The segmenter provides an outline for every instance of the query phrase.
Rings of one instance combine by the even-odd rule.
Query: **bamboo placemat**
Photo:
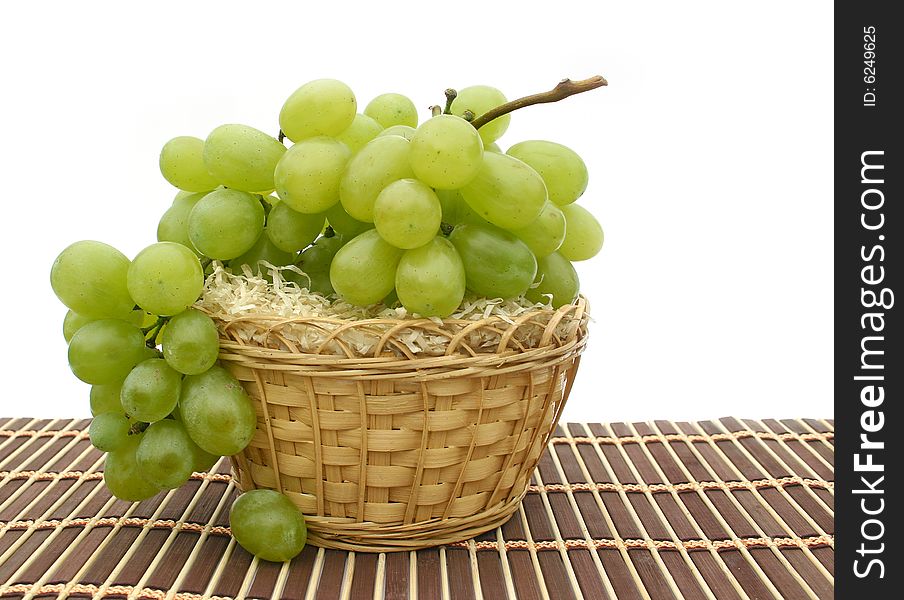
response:
[[[198,474],[183,488],[134,505],[110,497],[101,483],[103,460],[86,438],[87,420],[0,419],[0,598],[106,597],[198,599],[207,598],[433,598],[497,600],[506,598],[713,599],[827,599],[833,597],[834,541],[833,422],[815,419],[754,421],[729,418],[696,423],[572,424],[557,428],[520,509],[507,524],[474,540],[424,551],[383,554],[352,553],[308,547],[291,563],[275,564],[256,560],[234,543],[228,532],[228,510],[235,493],[225,460],[210,474]]]

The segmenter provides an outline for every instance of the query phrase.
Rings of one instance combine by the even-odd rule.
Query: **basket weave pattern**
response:
[[[242,383],[257,408],[259,428],[245,452],[232,457],[234,474],[241,489],[272,488],[287,494],[306,515],[310,541],[320,546],[362,551],[408,550],[458,541],[496,527],[517,509],[533,470],[562,412],[586,341],[588,314],[584,299],[556,310],[535,310],[508,321],[494,316],[478,321],[407,320],[380,324],[382,339],[369,356],[359,356],[340,343],[345,355],[300,353],[285,336],[264,335],[265,344],[253,343],[232,331],[230,322],[221,322],[221,361]],[[397,337],[409,336],[419,328],[448,339],[444,356],[417,356],[393,341]],[[317,319],[262,320],[260,327],[270,333],[291,328],[324,327]],[[499,340],[492,352],[476,352],[465,342],[485,327]],[[375,328],[372,320],[329,325],[331,343],[350,328]],[[512,342],[526,328],[541,328],[535,348]]]

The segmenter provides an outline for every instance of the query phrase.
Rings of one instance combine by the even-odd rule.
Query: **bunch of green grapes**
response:
[[[471,86],[451,95],[445,111],[420,124],[413,101],[399,94],[384,94],[372,100],[360,114],[354,92],[343,82],[323,78],[303,85],[289,97],[279,113],[280,139],[243,125],[223,125],[205,139],[175,138],[162,149],[161,169],[166,179],[184,191],[161,222],[157,238],[179,242],[234,269],[247,267],[259,272],[263,261],[274,266],[296,265],[305,275],[285,271],[287,278],[310,290],[361,306],[396,301],[416,315],[447,317],[459,307],[467,290],[478,296],[507,299],[521,297],[559,307],[576,299],[580,286],[572,262],[591,258],[602,248],[603,232],[595,218],[576,202],[588,185],[587,167],[578,154],[560,143],[538,140],[520,142],[503,154],[496,143],[510,125],[508,113],[476,129],[469,121],[506,102],[503,92],[488,86]],[[179,151],[191,141],[192,152]],[[218,186],[204,194],[203,186]],[[280,140],[292,141],[288,150]]]
[[[519,298],[560,306],[575,301],[580,285],[572,262],[591,258],[602,248],[603,232],[595,218],[576,202],[588,185],[587,167],[577,153],[561,144],[539,140],[521,141],[502,153],[497,142],[509,126],[510,114],[481,120],[480,116],[508,101],[498,89],[480,85],[448,93],[446,108],[420,124],[413,101],[397,93],[379,95],[360,112],[353,91],[343,82],[324,78],[302,85],[286,101],[279,114],[280,136],[274,137],[244,124],[219,125],[204,139],[181,135],[163,145],[159,165],[163,177],[180,190],[158,223],[157,241],[130,260],[113,247],[94,241],[75,242],[61,253],[51,269],[52,288],[69,310],[63,325],[71,371],[91,386],[91,443],[108,454],[104,475],[107,486],[117,497],[134,502],[183,485],[194,472],[208,470],[220,457],[238,454],[248,445],[258,425],[255,409],[239,382],[217,362],[220,342],[215,322],[194,306],[203,290],[205,271],[215,261],[236,272],[269,273],[268,267],[297,267],[282,271],[284,277],[313,292],[363,306],[397,302],[416,316],[447,317],[458,309],[467,291],[486,298]],[[237,503],[233,511],[234,533],[242,545],[262,558],[285,561],[304,546],[304,523],[288,498],[261,494]]]
[[[509,113],[476,128],[469,122],[507,101],[501,91],[485,85],[472,86],[450,95],[445,111],[420,124],[414,103],[402,94],[388,93],[374,98],[360,114],[354,92],[340,80],[320,79],[301,86],[286,101],[279,114],[280,134],[278,139],[249,126],[229,124],[214,129],[205,140],[179,136],[164,145],[159,164],[164,177],[181,190],[158,226],[158,240],[180,243],[203,258],[216,259],[235,271],[295,265],[304,275],[286,269],[283,276],[308,290],[363,306],[397,301],[413,315],[447,317],[459,307],[467,290],[480,297],[509,299],[522,296],[558,307],[573,301],[579,292],[578,276],[571,263],[593,257],[603,245],[603,231],[593,215],[575,203],[589,183],[586,165],[577,153],[559,143],[537,140],[519,142],[503,154],[497,142],[509,126]]]
[[[55,261],[50,274],[53,289],[69,310],[64,320],[64,335],[69,344],[68,357],[73,374],[91,386],[90,403],[93,419],[89,432],[92,444],[108,454],[104,474],[106,485],[116,497],[132,501],[144,500],[163,490],[178,488],[196,472],[208,470],[220,457],[239,453],[250,441],[257,425],[254,407],[238,381],[217,363],[220,336],[212,318],[192,307],[203,289],[203,270],[197,253],[183,244],[164,241],[145,248],[131,261],[111,246],[95,241],[80,241],[66,248]]]

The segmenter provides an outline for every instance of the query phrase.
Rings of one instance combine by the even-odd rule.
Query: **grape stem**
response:
[[[560,101],[570,96],[608,85],[607,79],[598,75],[587,79],[575,81],[566,78],[560,81],[552,90],[527,96],[505,103],[490,110],[471,121],[472,125],[477,129],[497,118],[522,108],[533,105]]]
[[[451,88],[445,89],[446,102],[445,106],[443,110],[443,114],[451,114],[451,105],[454,100],[457,96],[457,91]]]
[[[155,324],[146,329],[142,329],[146,336],[150,335],[146,343],[149,348],[156,348],[157,344],[157,338],[163,326],[170,318],[159,316]]]

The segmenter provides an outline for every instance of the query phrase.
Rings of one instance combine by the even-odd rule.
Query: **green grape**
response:
[[[136,256],[129,267],[127,279],[129,292],[137,304],[147,312],[157,315],[174,315],[180,313],[195,302],[200,295],[204,284],[203,270],[196,254],[183,245],[172,242],[158,242],[147,247]]]
[[[502,153],[502,151],[498,144],[494,143],[489,143],[491,144],[485,144],[485,152],[489,152]]]
[[[312,243],[324,228],[325,218],[323,213],[307,214],[295,211],[283,202],[278,202],[268,214],[265,231],[273,245],[283,251],[293,253],[305,248]]]
[[[558,205],[563,206],[573,202],[584,193],[588,184],[588,171],[584,162],[578,154],[566,146],[549,141],[537,140],[519,142],[508,149],[507,154],[524,162],[537,171],[545,182],[550,200]]]
[[[98,319],[81,315],[69,309],[64,319],[63,328],[64,339],[68,343],[77,330],[88,323],[98,320]],[[134,310],[127,317],[118,320],[123,320],[141,327],[145,327],[145,312],[140,310]]]
[[[257,425],[257,419],[254,407],[238,380],[222,367],[213,366],[209,370],[197,375],[185,376],[179,408],[182,421],[192,440],[205,451],[220,456],[229,456],[241,452],[252,439]]]
[[[415,179],[406,178],[393,182],[381,191],[375,202],[373,217],[376,229],[384,240],[399,248],[406,249],[416,248],[429,242],[438,232],[442,215],[441,206],[436,194],[430,187]]]
[[[382,130],[377,137],[392,135],[400,136],[410,141],[416,132],[415,127],[404,125],[395,125]]]
[[[327,296],[335,293],[330,280],[330,266],[334,256],[343,245],[343,239],[339,236],[326,237],[322,236],[310,247],[301,253],[298,265],[304,272],[306,276],[300,275],[291,271],[285,272],[287,278],[296,282],[299,286],[322,295]]]
[[[545,304],[550,299],[545,295],[551,295],[553,308],[558,308],[566,304],[570,304],[577,297],[579,290],[579,281],[577,273],[569,260],[557,252],[538,259],[537,279],[540,284],[536,287],[530,288],[525,294],[526,298],[532,302]]]
[[[298,555],[304,547],[307,539],[307,532],[304,516],[288,497],[274,490],[256,489],[242,493],[233,503],[229,517],[231,531],[237,542],[247,551],[260,559],[276,562],[288,561]]]
[[[459,90],[450,107],[452,115],[463,116],[466,111],[470,111],[476,118],[492,109],[507,102],[505,95],[499,90],[490,86],[482,85],[476,85]],[[478,130],[485,145],[493,143],[503,135],[509,126],[511,115],[506,114],[491,121]]]
[[[330,280],[335,291],[348,302],[360,306],[365,306],[378,302],[394,288],[396,268],[403,251],[384,241],[376,230],[369,230],[353,239],[339,249],[332,261],[330,268]]]
[[[295,142],[318,135],[336,136],[348,128],[354,120],[357,109],[356,99],[351,89],[343,82],[331,79],[319,79],[307,83],[300,87],[287,99],[280,112],[279,119],[281,130],[289,139]]]
[[[599,252],[604,242],[604,233],[599,223],[589,211],[575,203],[560,207],[567,222],[565,238],[559,250],[560,254],[571,261],[582,261],[593,257]]]
[[[559,249],[566,235],[566,222],[564,214],[558,206],[548,200],[544,205],[539,216],[530,224],[523,228],[512,230],[515,235],[525,242],[534,254],[538,257],[546,256]]]
[[[281,200],[294,210],[310,214],[323,212],[339,201],[339,183],[350,155],[349,149],[342,143],[331,138],[319,136],[298,142],[288,150],[276,166],[274,177],[276,190]]]
[[[488,225],[489,223],[474,212],[467,203],[463,199],[459,190],[436,190],[442,209],[442,222],[452,225],[468,223],[482,225]]]
[[[466,281],[464,266],[454,246],[445,237],[437,236],[431,242],[418,248],[405,251],[399,262],[394,285],[400,301],[408,311],[424,316],[447,317],[459,306],[464,296]]]
[[[139,328],[124,321],[112,319],[102,319],[85,325],[74,334],[70,342],[68,352],[69,365],[76,377],[89,384],[110,384],[122,380],[143,356],[145,346],[143,334]]]
[[[208,171],[203,160],[204,141],[198,138],[187,136],[181,136],[172,139],[165,144],[161,151],[159,162],[161,173],[168,182],[181,190],[192,192],[205,192],[214,189],[219,183]]]
[[[479,173],[475,179],[461,189],[462,196],[475,212],[484,219],[504,229],[517,229],[527,226],[538,217],[547,199],[547,192],[542,179],[534,170],[524,163],[510,156],[494,153],[486,153]]]
[[[277,267],[293,264],[298,256],[295,252],[287,252],[276,247],[271,241],[268,235],[264,234],[260,236],[254,246],[242,255],[233,259],[228,263],[234,273],[243,273],[242,265],[248,265],[252,273],[267,275],[267,268],[260,264],[261,260]]]
[[[181,374],[168,365],[164,359],[152,358],[143,361],[134,367],[125,379],[122,386],[121,397],[122,406],[127,415],[142,422],[152,423],[163,419],[172,413],[179,399],[182,382]]]
[[[92,416],[96,416],[106,413],[117,413],[124,414],[120,398],[121,394],[122,381],[112,383],[92,385],[90,392],[90,408]]]
[[[194,471],[195,458],[192,446],[197,446],[190,438],[181,422],[169,419],[165,419],[152,424],[146,429],[136,451],[136,462],[146,480],[161,489],[176,489],[188,481]]]
[[[192,449],[192,468],[193,472],[208,472],[217,463],[220,458],[220,456],[209,453],[202,449],[192,441],[191,447]]]
[[[449,239],[458,251],[464,265],[468,289],[481,296],[506,299],[517,297],[524,293],[534,280],[537,268],[536,259],[526,244],[511,233],[490,225],[482,226],[465,224],[456,227]]]
[[[416,177],[432,187],[442,189],[459,189],[473,180],[481,169],[483,150],[483,144],[479,134],[470,123],[459,117],[451,115],[440,115],[430,119],[421,125],[410,142],[411,146],[409,158],[410,165]]]
[[[192,308],[177,315],[170,320],[160,336],[164,358],[170,367],[183,374],[194,375],[202,373],[210,368],[216,361],[219,351],[219,334],[214,321],[204,313]]]
[[[65,341],[68,343],[77,330],[83,326],[98,319],[81,315],[72,310],[68,310],[63,323],[63,333]]]
[[[70,309],[86,317],[103,318],[123,318],[132,311],[135,303],[129,295],[126,278],[130,262],[121,252],[106,244],[95,241],[81,241],[68,246],[54,261],[51,271],[51,285],[58,298]]]
[[[107,455],[104,470],[104,482],[109,491],[115,496],[120,499],[133,502],[147,499],[157,494],[161,490],[145,479],[136,459],[136,452],[142,438],[143,434],[129,435],[126,442],[117,450]]]
[[[244,125],[230,124],[218,127],[211,132],[204,143],[203,157],[205,166],[213,177],[220,183],[230,188],[247,192],[260,192],[274,189],[274,169],[286,150],[285,146],[274,138],[256,129]]]
[[[372,118],[384,128],[400,125],[408,126],[413,128],[417,127],[418,121],[417,109],[412,101],[406,96],[395,93],[385,93],[374,98],[364,110],[364,114]]]
[[[364,145],[383,131],[383,127],[376,121],[372,118],[364,114],[357,114],[350,126],[336,136],[336,139],[346,145],[352,154],[357,153]]]
[[[177,197],[169,209],[164,213],[159,222],[157,230],[157,241],[162,242],[167,241],[181,244],[194,252],[198,253],[190,241],[188,230],[188,222],[190,213],[199,200],[204,197],[207,193],[192,193]]]
[[[340,182],[339,194],[343,208],[350,216],[359,221],[373,222],[373,206],[380,191],[390,183],[399,179],[414,177],[414,173],[409,165],[409,156],[410,142],[400,136],[387,136],[376,138],[364,146],[349,162]]]
[[[189,235],[191,242],[203,255],[220,260],[226,260],[234,258],[249,250],[254,244],[263,231],[265,216],[264,209],[257,197],[251,194],[235,190],[219,189],[208,194],[197,203],[189,215]]]
[[[127,443],[131,422],[122,412],[107,412],[96,415],[93,419],[89,428],[89,437],[93,446],[99,450],[106,452],[111,452],[120,449]]]
[[[350,216],[345,210],[341,203],[338,203],[324,213],[329,224],[335,232],[343,236],[348,240],[374,227],[373,223],[360,221]]]

